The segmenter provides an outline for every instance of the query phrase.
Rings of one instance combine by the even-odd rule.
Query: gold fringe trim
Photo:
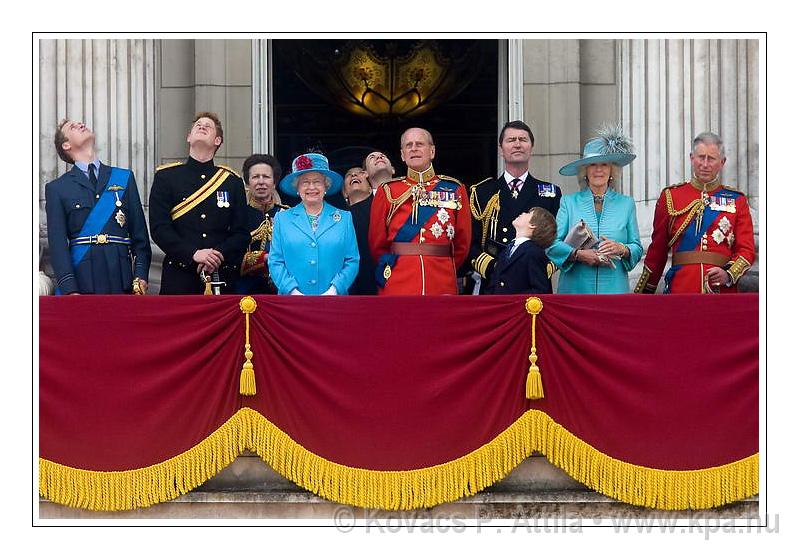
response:
[[[693,471],[660,470],[635,465],[609,457],[576,437],[541,411],[529,410],[489,443],[462,457],[443,464],[407,471],[379,471],[350,467],[329,461],[305,449],[255,410],[244,407],[207,438],[188,451],[157,465],[129,471],[99,472],[76,469],[40,459],[40,494],[51,501],[73,507],[109,511],[139,508],[170,500],[193,489],[215,475],[245,449],[254,451],[280,474],[323,498],[360,507],[394,510],[428,508],[474,494],[504,477],[537,448],[555,465],[594,490],[631,504],[662,509],[706,509],[743,499],[758,493],[758,453],[730,464]]]
[[[531,415],[533,447],[541,452],[554,465],[564,470],[568,475],[596,491],[629,504],[665,510],[706,509],[734,502],[757,494],[759,483],[759,453],[728,464],[697,470],[666,470],[644,467],[615,459],[599,451],[574,435],[543,412],[536,410],[530,410],[526,413]]]
[[[100,511],[115,511],[136,509],[168,501],[187,493],[208,480],[228,465],[247,448],[248,434],[243,428],[240,411],[197,445],[182,453],[165,461],[151,466],[125,471],[92,471],[69,467],[39,458],[39,491],[42,496],[54,502],[72,507]]]
[[[405,510],[431,507],[475,494],[506,476],[530,454],[530,416],[523,415],[490,442],[464,456],[449,462],[425,468],[403,471],[379,471],[350,467],[332,462],[306,450],[254,410],[249,410],[248,419],[253,423],[254,451],[280,474],[317,495],[332,501],[362,507],[389,510]]]

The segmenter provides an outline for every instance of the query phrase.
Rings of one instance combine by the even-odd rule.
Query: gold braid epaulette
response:
[[[458,185],[462,185],[461,181],[453,177],[445,175],[438,175],[439,178],[451,181],[457,183]]]
[[[228,171],[232,174],[241,179],[241,175],[236,171],[232,168],[227,165],[223,164],[217,164],[217,167],[224,169]]]
[[[160,171],[164,169],[165,169],[182,165],[186,164],[185,163],[184,161],[174,161],[176,162],[171,162],[160,165],[156,167],[156,171]]]
[[[748,271],[751,265],[743,256],[739,256],[732,263],[728,268],[727,266],[727,271],[731,276],[733,283],[737,283],[742,276]]]

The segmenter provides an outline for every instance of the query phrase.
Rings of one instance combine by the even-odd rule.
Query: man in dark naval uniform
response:
[[[188,134],[189,158],[184,162],[177,162],[160,166],[155,175],[150,196],[150,226],[153,239],[165,253],[160,294],[200,294],[209,292],[200,276],[202,272],[210,277],[217,271],[220,281],[226,283],[220,291],[227,293],[233,292],[243,255],[250,240],[250,233],[247,226],[247,205],[243,183],[239,175],[229,167],[214,164],[213,157],[223,141],[223,128],[216,114],[205,112],[196,114]]]
[[[239,294],[277,294],[277,289],[270,277],[267,262],[273,230],[273,219],[278,212],[289,207],[281,203],[276,187],[281,178],[282,169],[277,159],[269,154],[253,154],[244,161],[242,172],[246,187],[248,207],[248,228],[251,238],[241,266],[241,276],[238,280],[235,291]]]
[[[58,124],[53,142],[60,159],[74,166],[62,176],[46,185],[45,190],[49,248],[59,294],[112,294],[131,293],[142,294],[146,293],[151,254],[149,237],[135,178],[131,170],[104,165],[96,156],[94,132],[82,122],[65,119]]]
[[[499,255],[514,238],[515,232],[512,222],[522,213],[538,206],[549,211],[553,216],[557,215],[561,197],[561,190],[557,185],[539,180],[530,175],[529,167],[534,145],[533,133],[528,125],[521,121],[512,121],[504,124],[499,137],[499,151],[505,163],[505,172],[499,177],[486,179],[470,188],[470,209],[473,217],[472,240],[468,259],[473,271],[472,276],[476,283],[473,293],[486,293]]]

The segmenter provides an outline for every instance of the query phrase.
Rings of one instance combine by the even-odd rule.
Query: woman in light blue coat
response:
[[[274,219],[273,236],[268,261],[269,269],[279,294],[304,295],[346,295],[358,272],[359,254],[350,212],[338,209],[324,202],[324,196],[339,192],[344,178],[329,169],[327,158],[321,154],[309,153],[296,157],[292,164],[293,172],[281,180],[280,189],[285,193],[301,197],[301,203],[290,209],[277,213]]]
[[[634,199],[611,189],[615,177],[619,179],[621,167],[627,165],[635,158],[630,141],[623,136],[619,127],[611,127],[601,131],[585,145],[582,158],[561,168],[560,175],[577,177],[582,189],[578,192],[563,196],[557,216],[557,240],[547,251],[547,256],[561,269],[557,293],[584,294],[617,294],[630,292],[628,274],[641,258],[643,250],[640,240]],[[567,235],[582,219],[600,241],[594,247],[576,248],[565,242]]]

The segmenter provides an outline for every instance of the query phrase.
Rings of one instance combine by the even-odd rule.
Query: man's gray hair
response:
[[[707,131],[699,134],[695,137],[692,143],[692,152],[694,152],[698,144],[715,145],[718,147],[720,155],[723,159],[726,157],[724,144],[720,136],[712,132]]]

